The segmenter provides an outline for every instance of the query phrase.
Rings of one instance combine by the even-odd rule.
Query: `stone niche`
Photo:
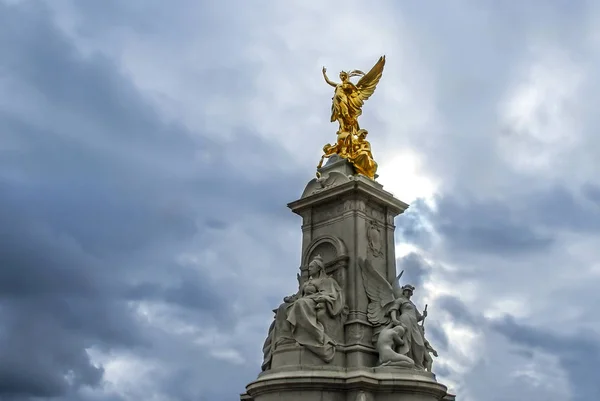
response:
[[[324,310],[317,317],[323,325],[326,332],[338,345],[333,361],[326,363],[308,350],[294,342],[279,344],[273,352],[273,357],[270,369],[276,369],[294,366],[324,366],[344,368],[346,361],[343,346],[345,341],[344,334],[344,325],[347,319],[348,312],[347,305],[341,315],[336,318],[330,318]],[[330,235],[324,235],[317,238],[306,248],[303,260],[309,261],[318,255],[323,259],[326,273],[331,277],[335,279],[346,294],[346,272],[349,258],[347,249],[342,240]],[[300,267],[300,276],[299,283],[300,287],[308,278],[308,267],[306,263]]]

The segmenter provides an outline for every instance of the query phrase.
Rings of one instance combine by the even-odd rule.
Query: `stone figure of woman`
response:
[[[401,295],[394,301],[389,310],[391,319],[394,324],[403,326],[405,330],[403,339],[409,349],[407,355],[415,361],[415,366],[419,369],[424,369],[423,363],[425,359],[426,348],[422,330],[418,324],[421,321],[427,316],[427,311],[420,313],[415,305],[411,300],[414,290],[413,285],[404,285],[401,289]]]
[[[350,73],[342,71],[339,75],[341,82],[336,84],[327,77],[325,67],[323,67],[323,75],[326,82],[330,85],[335,88],[332,100],[331,117],[331,122],[339,122],[339,133],[347,133],[352,134],[358,130],[358,124],[357,119],[362,113],[361,107],[363,102],[357,95],[358,91],[357,87],[349,80],[351,76],[360,75],[354,71]]]
[[[309,279],[302,284],[298,293],[293,296],[284,298],[284,302],[275,311],[275,320],[271,326],[265,346],[265,361],[262,367],[270,366],[270,360],[273,352],[279,344],[294,341],[310,350],[326,362],[330,362],[333,358],[335,353],[335,343],[326,332],[322,320],[326,316],[333,319],[337,317],[344,311],[344,299],[342,290],[336,280],[326,274],[324,264],[321,257],[317,255],[308,265]]]

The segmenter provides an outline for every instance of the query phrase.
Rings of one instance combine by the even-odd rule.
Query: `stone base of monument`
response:
[[[336,352],[333,359],[329,364],[321,360],[317,355],[305,348],[297,344],[286,344],[279,347],[273,353],[272,367],[280,368],[291,366],[309,366],[313,367],[326,366],[345,366],[345,360],[344,362],[345,355],[341,352]]]
[[[257,380],[247,385],[247,393],[241,396],[241,400],[246,401],[331,401],[451,401],[455,398],[448,394],[446,386],[438,383],[432,373],[408,369],[389,367],[381,367],[350,370],[341,370],[319,369],[312,367],[305,369],[299,367],[294,370],[290,369],[274,370],[262,373]]]

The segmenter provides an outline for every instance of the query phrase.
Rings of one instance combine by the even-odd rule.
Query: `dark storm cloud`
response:
[[[552,238],[544,234],[537,233],[533,228],[522,220],[515,219],[512,209],[503,204],[490,202],[479,202],[472,200],[464,200],[460,202],[451,197],[439,198],[438,209],[435,220],[437,229],[449,242],[450,247],[474,252],[506,254],[511,254],[542,250],[546,249],[552,245]]]
[[[555,234],[557,230],[575,232],[600,232],[600,210],[595,203],[598,191],[596,186],[589,184],[577,190],[559,186],[523,191],[522,195],[508,203],[503,203],[499,201],[481,200],[465,197],[460,200],[453,196],[438,196],[436,210],[430,210],[423,202],[418,205],[420,215],[430,220],[435,230],[447,240],[447,246],[458,252],[468,252],[509,257],[545,251],[555,245]],[[408,221],[404,221],[399,225],[404,239],[426,248],[430,245],[429,233],[418,217],[409,217]]]
[[[439,376],[446,377],[450,376],[452,372],[450,368],[446,365],[435,364],[435,372],[436,376]]]
[[[592,184],[589,184],[584,186],[582,190],[583,190],[584,195],[590,200],[599,206],[600,206],[600,186]]]
[[[452,197],[439,198],[436,210],[424,210],[425,215],[437,233],[441,235],[449,253],[449,259],[471,267],[473,271],[463,270],[457,273],[456,279],[459,283],[471,280],[477,280],[493,290],[495,284],[485,278],[499,273],[486,271],[491,268],[510,269],[505,274],[536,285],[541,283],[537,277],[532,277],[522,269],[515,269],[509,260],[531,261],[531,270],[535,271],[536,259],[556,248],[556,238],[559,233],[568,232],[581,233],[596,232],[600,220],[597,207],[594,203],[595,187],[590,185],[579,190],[553,186],[527,191],[509,204],[463,198],[459,201]],[[535,328],[520,324],[510,317],[497,323],[482,317],[478,305],[466,305],[459,297],[443,296],[436,299],[436,307],[449,313],[453,321],[479,332],[489,327],[503,334],[520,348],[509,352],[517,353],[516,358],[531,358],[533,350],[541,350],[559,358],[561,366],[566,372],[574,392],[574,400],[583,400],[600,391],[593,376],[600,359],[598,336],[590,333],[564,338],[549,329]],[[505,388],[506,394],[516,394],[521,389],[531,391],[531,397],[538,397],[540,393],[527,384],[518,380]],[[584,303],[587,298],[592,303],[595,296],[589,291],[588,286],[581,286],[578,295]],[[552,310],[558,310],[562,307],[558,299],[550,298],[546,301]],[[475,256],[474,266],[462,255]],[[552,274],[545,266],[541,265],[545,274]],[[486,294],[484,298],[488,300],[494,295]],[[494,259],[498,260],[496,264],[489,262]],[[485,369],[483,365],[473,369]]]
[[[418,199],[411,204],[409,209],[398,218],[396,231],[398,236],[399,236],[398,241],[405,241],[412,244],[416,244],[427,249],[431,244],[431,233],[428,228],[424,225],[423,217],[423,213],[429,211],[428,207],[422,199]]]
[[[482,332],[489,330],[502,334],[517,348],[508,351],[524,358],[531,359],[536,351],[541,351],[558,357],[561,366],[566,372],[574,390],[574,400],[583,400],[588,399],[590,394],[599,394],[600,386],[596,379],[597,374],[595,368],[600,362],[600,344],[598,333],[590,330],[561,335],[550,330],[529,326],[508,315],[500,319],[486,319],[478,313],[473,311],[458,298],[450,296],[444,296],[436,299],[436,306],[451,314],[454,321]],[[506,388],[507,391],[513,392],[518,390],[518,384]],[[522,383],[522,389],[532,390],[529,384]],[[429,335],[433,338],[434,325],[429,330]],[[531,396],[536,396],[535,392]]]
[[[194,345],[198,338],[171,334],[149,327],[130,309],[130,301],[167,304],[171,314],[192,325],[216,327],[218,337],[227,337],[240,314],[255,313],[242,302],[255,283],[245,283],[226,295],[221,291],[223,283],[212,280],[201,272],[182,269],[174,259],[180,252],[208,248],[213,237],[232,228],[241,219],[260,214],[254,236],[266,252],[275,253],[284,245],[271,235],[268,218],[290,217],[284,205],[299,195],[311,172],[285,172],[292,160],[283,150],[256,135],[243,120],[232,142],[219,142],[222,132],[195,132],[165,121],[132,83],[116,61],[96,53],[84,56],[50,21],[54,16],[38,2],[22,1],[10,6],[0,0],[0,340],[0,372],[0,399],[23,401],[56,395],[60,401],[122,400],[105,392],[94,397],[78,389],[102,386],[103,367],[93,365],[85,349],[129,350],[156,362],[165,370],[151,375],[159,391],[178,400],[231,399],[258,371],[206,355]],[[453,279],[463,284],[471,255],[487,262],[490,256],[500,260],[507,273],[534,285],[537,280],[515,269],[511,262],[549,253],[563,246],[556,231],[598,233],[598,187],[593,182],[581,190],[557,186],[520,191],[532,184],[498,157],[494,137],[500,133],[517,134],[497,120],[498,101],[504,96],[516,61],[526,54],[534,36],[568,48],[567,56],[578,61],[582,56],[585,4],[534,1],[526,4],[467,1],[451,5],[422,6],[415,3],[404,5],[401,12],[413,22],[415,45],[432,68],[441,120],[439,132],[417,133],[414,146],[424,157],[424,164],[442,184],[437,210],[429,210],[424,202],[416,201],[398,221],[399,238],[427,250],[434,248],[434,230],[460,270]],[[253,11],[267,16],[259,22],[268,24],[269,14],[256,5],[231,14],[231,6],[193,2],[166,6],[158,0],[122,2],[113,0],[102,2],[65,2],[78,10],[77,35],[117,46],[130,40],[155,44],[152,62],[167,66],[166,59],[180,57],[178,43],[190,41],[202,64],[186,84],[201,89],[198,120],[213,96],[249,100],[265,89],[254,86],[255,63],[238,63],[240,38],[246,35]],[[582,383],[597,366],[597,344],[588,338],[583,343],[593,357],[585,357],[578,339],[558,342],[562,350],[553,352],[548,339],[532,334],[526,347],[542,347],[560,357],[586,399],[599,393],[593,385]],[[435,301],[455,320],[474,329],[486,324],[475,306],[448,295]],[[421,259],[411,254],[398,262],[407,266],[406,278],[421,285],[439,265],[426,266]],[[236,349],[252,359],[247,364],[259,368],[261,339],[251,346],[242,342],[250,333],[246,330],[235,339]],[[536,390],[522,382],[500,394],[513,399],[536,399]],[[433,322],[426,327],[433,346],[451,350],[447,334]],[[479,188],[499,180],[513,180],[510,189],[517,193],[496,193],[495,201],[485,200],[490,190]],[[235,268],[252,269],[264,261],[249,260],[241,268],[220,262],[198,262],[217,271],[237,273]],[[301,54],[293,40],[284,33],[267,45]],[[483,281],[497,265],[481,264]],[[497,330],[519,337],[507,322]],[[282,296],[264,294],[274,308]],[[445,364],[435,370],[442,376],[453,373]],[[141,389],[132,398],[145,399],[149,396]],[[203,13],[188,12],[200,3]],[[238,252],[234,243],[227,250],[231,254]],[[549,299],[550,309],[557,310],[555,300]],[[281,122],[283,132],[293,120]],[[485,395],[489,383],[480,380]],[[590,288],[579,297],[589,298]],[[260,50],[250,58],[260,60]]]
[[[77,330],[82,328],[72,319],[67,326],[65,315],[70,315],[70,319],[77,316],[69,310],[70,302],[63,298],[63,305],[55,305],[43,309],[31,301],[29,302],[19,300],[11,303],[4,301],[2,306],[9,311],[2,314],[3,343],[0,352],[1,365],[0,370],[0,394],[4,397],[14,396],[55,397],[65,394],[71,386],[77,388],[81,386],[97,386],[102,378],[103,370],[91,364],[84,347],[95,339]],[[58,313],[58,317],[51,315],[50,312]],[[90,319],[84,315],[78,318]],[[78,300],[72,300],[74,305]]]
[[[445,331],[435,324],[427,323],[426,333],[427,339],[438,352],[442,352],[448,350],[449,344],[449,340],[447,335]],[[443,375],[442,371],[437,373]]]
[[[397,260],[397,270],[403,270],[404,272],[400,281],[401,285],[408,283],[418,288],[420,288],[426,279],[430,272],[431,268],[423,258],[418,253],[409,253],[409,254]]]
[[[539,211],[543,202],[552,202],[551,194],[546,194],[536,202],[532,199],[526,216],[516,216],[513,208],[508,205],[489,201],[477,201],[468,197],[463,197],[460,201],[454,197],[441,195],[437,197],[435,210],[430,209],[425,202],[419,200],[412,205],[408,212],[399,218],[398,229],[402,239],[426,249],[430,247],[432,234],[424,223],[423,219],[427,219],[434,225],[434,229],[448,241],[448,245],[460,252],[464,251],[507,255],[544,250],[553,244],[553,237],[535,231],[523,218],[534,219],[534,213],[551,213]]]
[[[553,186],[544,191],[532,194],[531,198],[526,206],[531,215],[532,222],[539,226],[545,226],[551,229],[556,229],[582,233],[590,231],[593,232],[600,232],[600,208],[593,203],[597,201],[598,189],[597,185],[589,184],[574,190],[558,186]],[[586,196],[590,202],[585,202]],[[560,209],[560,213],[556,212]]]
[[[436,301],[436,305],[447,312],[452,316],[453,320],[459,323],[467,325],[471,327],[476,327],[481,320],[481,318],[475,314],[471,312],[467,306],[459,299],[456,297],[447,295],[439,297]]]
[[[597,332],[580,332],[567,335],[560,335],[549,331],[531,327],[518,322],[510,316],[492,323],[491,327],[508,338],[512,342],[527,349],[539,349],[551,354],[558,356],[562,366],[566,370],[573,387],[574,400],[587,400],[591,394],[600,394],[600,383],[598,379],[597,368],[600,364],[600,342]]]
[[[51,22],[49,10],[32,1],[14,5],[0,4],[0,71],[3,77],[2,98],[14,100],[0,107],[1,136],[14,146],[0,149],[0,399],[27,399],[37,397],[85,398],[77,389],[102,385],[103,367],[94,365],[86,350],[91,347],[106,350],[156,346],[150,330],[129,307],[129,301],[158,301],[175,305],[190,323],[202,324],[210,319],[220,321],[230,313],[222,295],[208,277],[174,267],[174,257],[187,241],[208,231],[227,227],[228,222],[217,219],[220,214],[234,218],[246,212],[269,213],[295,195],[272,184],[277,174],[258,176],[250,183],[238,169],[235,147],[224,148],[201,134],[189,132],[179,126],[165,123],[111,60],[98,55],[83,56]],[[246,131],[248,158],[262,158],[261,148],[285,160],[285,153],[265,144]],[[197,151],[209,152],[218,162],[197,161]],[[237,208],[235,198],[243,193],[246,201]],[[289,177],[292,185],[300,177]]]
[[[493,331],[499,333],[508,339],[516,348],[507,350],[511,353],[530,360],[536,351],[542,351],[550,355],[558,357],[561,367],[565,370],[573,388],[573,399],[577,401],[588,399],[590,394],[598,394],[600,390],[595,367],[600,363],[600,343],[597,331],[585,330],[567,334],[558,334],[550,329],[544,329],[530,326],[519,321],[510,315],[506,315],[500,319],[486,319],[478,313],[471,310],[458,298],[450,296],[444,296],[436,299],[436,306],[446,311],[452,315],[454,321],[481,332]],[[506,386],[506,391],[515,392],[519,390],[519,383]],[[531,384],[521,382],[520,389],[532,391]],[[434,338],[435,326],[430,326],[428,335]],[[538,396],[534,390],[531,397]],[[482,365],[473,369],[483,369]],[[442,371],[438,371],[438,375],[443,375]]]

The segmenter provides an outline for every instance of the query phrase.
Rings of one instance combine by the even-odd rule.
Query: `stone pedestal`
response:
[[[323,258],[326,273],[335,279],[344,292],[346,310],[341,322],[331,322],[331,330],[327,326],[327,319],[323,320],[326,331],[337,344],[334,359],[327,363],[293,341],[277,345],[273,351],[270,368],[259,375],[258,379],[247,386],[247,393],[242,396],[242,400],[254,401],[287,400],[338,400],[379,401],[396,400],[429,401],[452,400],[445,386],[437,382],[433,374],[413,369],[386,367],[377,367],[377,354],[373,342],[373,328],[367,317],[368,300],[358,262],[359,258],[369,261],[374,269],[391,283],[396,277],[394,227],[394,218],[405,211],[408,205],[387,192],[375,181],[354,173],[353,167],[346,160],[333,157],[320,171],[322,177],[310,180],[300,199],[287,205],[291,210],[302,217],[302,258],[299,278],[301,287],[308,278],[307,264],[318,254]]]
[[[394,228],[394,218],[409,206],[405,203],[400,201],[384,190],[380,184],[361,175],[353,175],[352,166],[344,159],[333,159],[321,171],[321,178],[312,180],[307,186],[301,198],[287,206],[295,213],[302,217],[302,258],[301,277],[306,280],[307,274],[305,267],[314,255],[320,254],[326,262],[339,261],[329,272],[340,284],[345,292],[348,309],[348,317],[345,323],[343,352],[347,358],[343,366],[350,368],[373,367],[377,358],[371,339],[372,335],[371,326],[367,319],[367,311],[368,299],[363,287],[360,269],[357,263],[358,258],[368,259],[376,270],[391,282],[396,277]]]
[[[447,393],[446,387],[436,382],[434,376],[430,373],[404,369],[379,369],[375,368],[354,370],[314,369],[305,369],[264,372],[258,379],[247,386],[247,393],[242,396],[242,400],[253,401],[302,401],[306,400],[325,401],[436,401],[444,400]]]

